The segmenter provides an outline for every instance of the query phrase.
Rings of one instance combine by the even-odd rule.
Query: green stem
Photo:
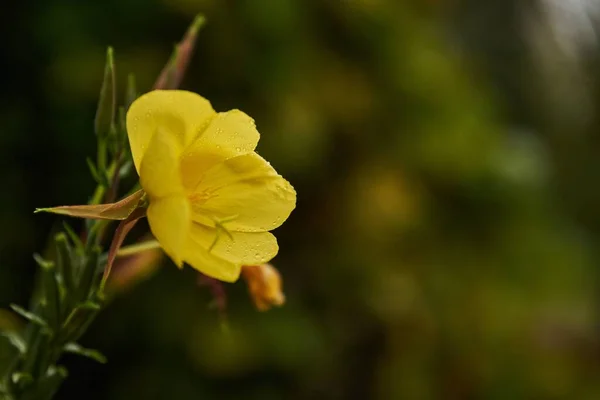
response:
[[[118,258],[127,257],[144,252],[160,248],[159,242],[155,240],[149,240],[127,246],[122,246],[115,256]],[[104,253],[100,258],[100,264],[102,265],[106,263],[108,258],[108,254]]]
[[[146,251],[160,248],[160,243],[156,240],[149,240],[146,241],[127,246],[122,247],[117,253],[117,257],[125,257],[129,256]]]
[[[96,188],[92,197],[89,204],[100,204],[102,201],[108,188],[103,183],[99,183]],[[113,176],[117,167],[117,161],[113,160],[106,171],[108,176]]]

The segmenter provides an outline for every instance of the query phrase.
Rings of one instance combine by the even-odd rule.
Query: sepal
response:
[[[170,59],[162,70],[160,75],[154,85],[154,89],[177,89],[180,85],[192,55],[199,30],[205,23],[205,18],[199,14],[189,28],[181,42],[177,44],[173,53]]]
[[[34,213],[45,212],[81,218],[92,219],[119,220],[124,220],[135,210],[141,205],[145,193],[142,189],[127,197],[117,202],[105,204],[89,205],[62,206],[47,208],[37,208]]]

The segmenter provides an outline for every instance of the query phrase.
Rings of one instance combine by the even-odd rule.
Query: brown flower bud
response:
[[[279,306],[283,305],[285,301],[285,297],[282,290],[282,280],[278,271],[270,264],[266,263],[258,266],[242,266],[242,275],[248,286],[249,292],[258,310],[265,311],[269,309],[273,306]]]

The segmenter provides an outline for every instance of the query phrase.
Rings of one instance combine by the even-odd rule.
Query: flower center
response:
[[[202,191],[203,192],[197,192],[191,193],[188,197],[189,200],[192,204],[199,205],[205,202],[210,198],[212,197],[212,195],[206,192]]]

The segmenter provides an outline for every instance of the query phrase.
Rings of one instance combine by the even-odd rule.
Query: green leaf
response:
[[[114,140],[115,151],[113,155],[117,160],[117,165],[125,159],[129,158],[127,151],[129,150],[127,133],[126,124],[126,109],[123,105],[118,108],[117,123],[116,134]]]
[[[54,396],[62,383],[68,375],[68,371],[63,366],[50,366],[42,378],[29,390],[24,393],[19,399],[22,400],[51,400]]]
[[[55,240],[57,255],[56,264],[57,262],[58,272],[66,290],[65,291],[64,303],[66,303],[65,308],[69,307],[69,304],[72,304],[70,299],[76,287],[75,280],[75,275],[76,267],[74,263],[73,251],[65,233],[61,232],[55,236]]]
[[[59,327],[59,322],[61,318],[61,299],[59,287],[57,280],[56,268],[54,263],[45,260],[37,254],[34,254],[34,258],[42,270],[42,288],[45,301],[45,308],[44,308],[46,319],[55,332]]]
[[[43,329],[36,330],[28,340],[26,357],[25,355],[22,366],[22,371],[30,374],[36,379],[44,374],[50,354],[50,342],[52,338],[52,335],[48,329],[41,328]]]
[[[0,400],[14,400],[14,399],[10,394],[8,390],[2,382],[0,382]]]
[[[101,305],[92,301],[88,301],[76,307],[67,318],[62,327],[59,340],[66,342],[77,340],[82,335],[98,313],[101,308]]]
[[[89,252],[87,256],[81,272],[79,277],[77,299],[79,301],[84,301],[88,299],[90,295],[90,291],[93,286],[94,281],[98,272],[98,263],[101,250],[100,246],[94,246]]]
[[[18,371],[19,372],[14,372],[11,376],[12,382],[18,385],[26,385],[33,382],[33,378],[31,374]]]
[[[136,87],[136,82],[135,75],[130,73],[128,76],[125,100],[125,110],[128,110],[130,106],[133,102],[138,96],[137,90]]]
[[[22,336],[19,334],[15,332],[11,331],[7,331],[5,332],[0,332],[0,336],[5,337],[10,344],[21,354],[25,353],[27,348],[26,343]]]
[[[97,350],[89,349],[85,348],[74,342],[70,342],[65,345],[63,349],[66,353],[67,352],[80,355],[94,360],[104,365],[107,361],[106,357]]]
[[[66,233],[71,241],[79,251],[83,252],[84,248],[84,245],[81,239],[75,232],[67,222],[63,221],[62,225]]]
[[[36,314],[29,311],[15,304],[10,304],[10,308],[18,314],[29,321],[40,326],[44,328],[49,328],[48,323],[42,318]]]
[[[106,163],[109,137],[107,135],[103,137],[100,137],[97,143],[97,169],[99,181],[99,184],[107,188],[109,185],[109,181],[107,168]],[[109,133],[113,130],[111,129]]]
[[[82,218],[95,219],[118,220],[124,220],[138,207],[145,193],[141,190],[138,191],[127,197],[115,203],[90,205],[63,206],[47,208],[37,208],[34,213],[42,212],[46,212]]]
[[[93,161],[88,157],[87,159],[86,157],[86,162],[92,176],[95,181],[96,182],[100,184],[102,183],[101,178]]]
[[[106,137],[110,134],[115,122],[116,98],[116,88],[115,69],[113,53],[113,50],[110,46],[107,50],[107,57],[104,72],[104,77],[99,99],[95,120],[95,133],[100,137]]]

